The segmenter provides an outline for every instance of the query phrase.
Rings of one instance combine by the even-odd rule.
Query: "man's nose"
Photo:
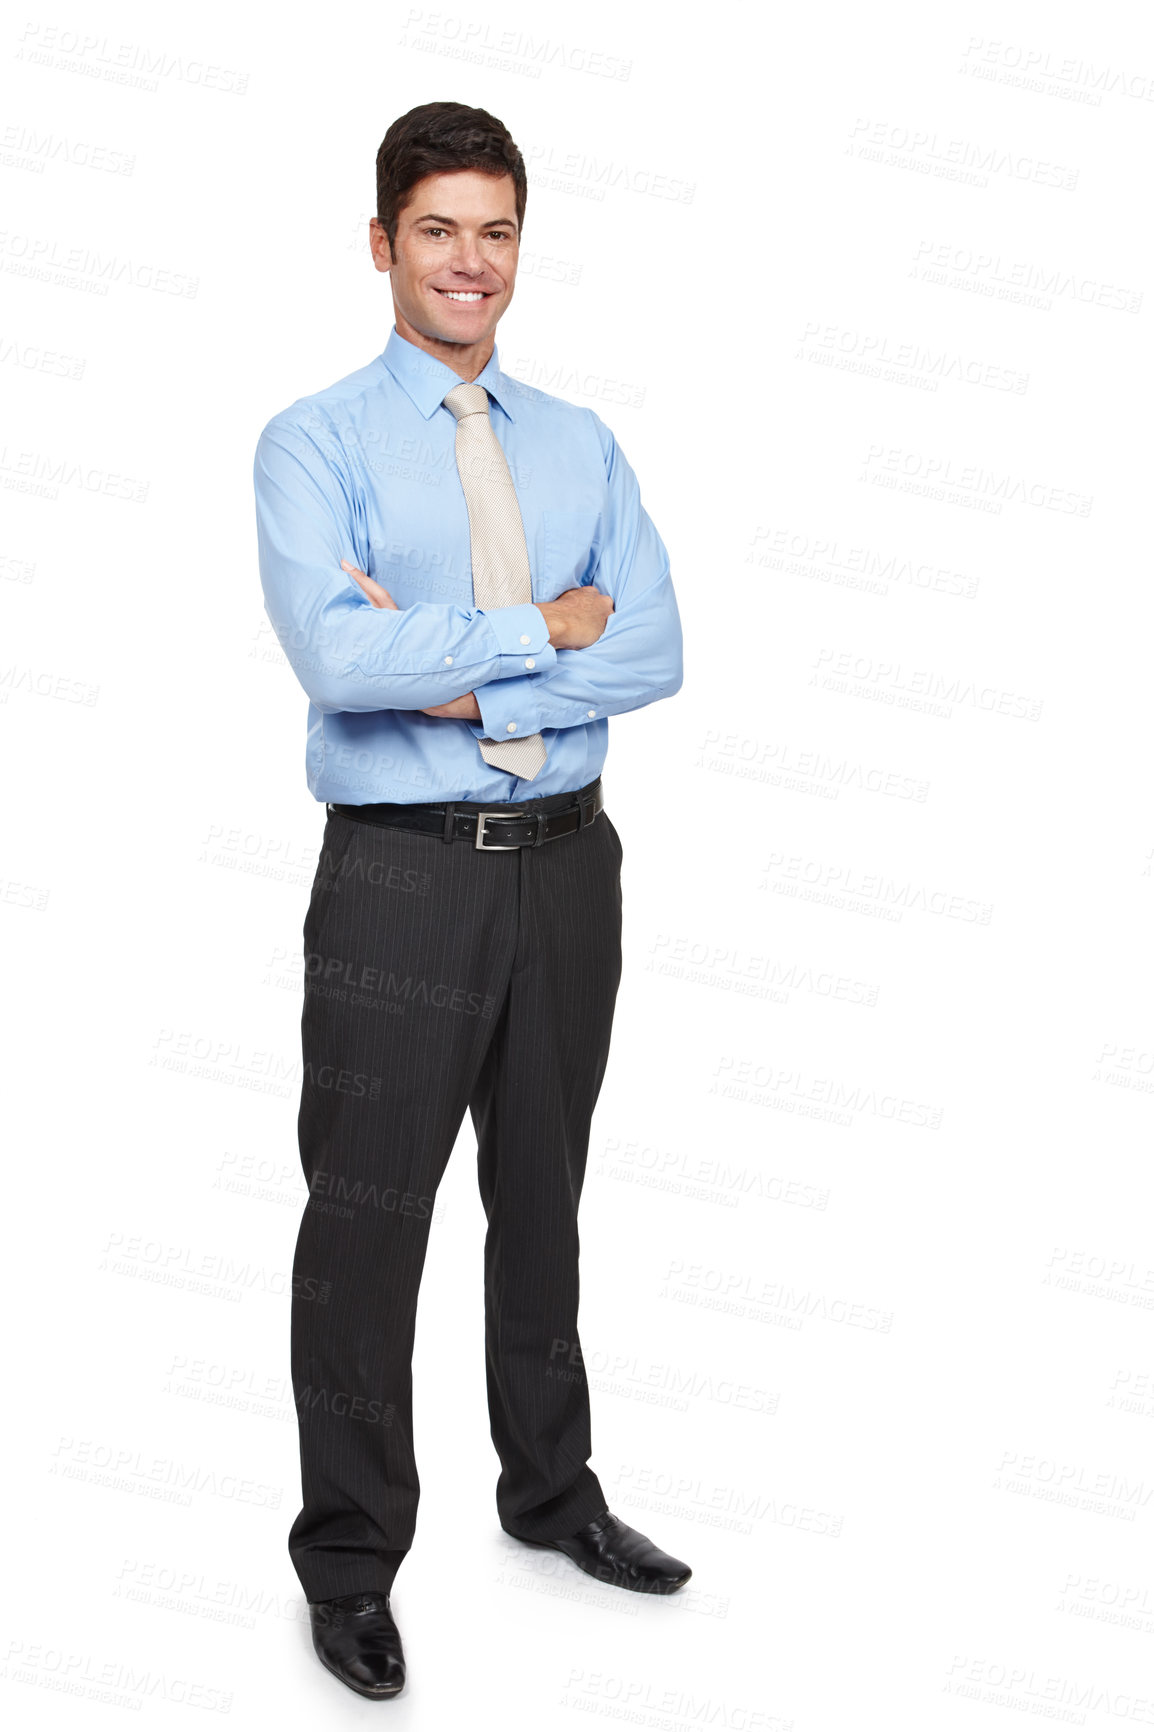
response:
[[[469,237],[459,236],[455,240],[450,260],[451,268],[469,276],[480,276],[485,271],[485,264],[475,241]]]

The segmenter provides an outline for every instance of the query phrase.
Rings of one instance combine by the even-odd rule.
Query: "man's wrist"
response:
[[[500,657],[500,665],[492,677],[501,680],[529,671],[549,672],[556,663],[556,654],[550,642],[546,623],[538,606],[529,601],[480,611],[491,632],[494,652]]]
[[[534,687],[534,674],[522,674],[505,680],[490,682],[475,692],[481,721],[468,723],[477,738],[486,737],[499,741],[531,735],[542,731],[542,718]]]
[[[554,649],[567,647],[565,640],[565,612],[552,603],[536,603],[538,610],[543,616],[549,635],[549,641]]]

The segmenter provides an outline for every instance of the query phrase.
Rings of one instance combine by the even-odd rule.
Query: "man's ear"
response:
[[[387,273],[395,261],[392,255],[386,232],[375,216],[370,222],[370,247],[375,267],[379,271]]]

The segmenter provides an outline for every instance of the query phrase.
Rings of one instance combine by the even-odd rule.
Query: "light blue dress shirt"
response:
[[[501,373],[496,348],[475,382],[489,393],[491,424],[506,456],[522,513],[534,601],[484,611],[474,606],[468,514],[455,459],[455,419],[442,398],[462,380],[449,367],[401,337],[394,325],[384,351],[368,365],[277,413],[260,433],[254,464],[259,567],[268,618],[310,702],[306,754],[307,783],[316,800],[340,803],[475,801],[502,803],[578,789],[601,773],[608,745],[608,718],[674,694],[682,683],[682,631],[665,547],[641,503],[638,482],[611,432],[591,409],[571,404]],[[537,603],[592,583],[615,601],[600,640],[584,649],[554,649]],[[475,743],[482,735],[505,740],[538,732],[543,735],[548,761],[531,781],[486,763]],[[482,721],[428,716],[421,711],[473,689]],[[341,564],[343,558],[388,590],[398,610],[377,609]]]

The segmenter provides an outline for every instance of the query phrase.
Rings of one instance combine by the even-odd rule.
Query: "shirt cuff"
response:
[[[480,722],[470,720],[469,725],[476,738],[486,737],[498,741],[518,739],[541,732],[542,727],[540,706],[533,689],[533,677],[530,673],[490,683],[476,689],[475,695],[481,714]]]
[[[503,680],[527,672],[548,672],[555,666],[557,652],[549,640],[549,630],[543,614],[532,602],[480,611],[492,630],[496,644],[496,652],[502,659],[501,671],[496,677]]]

